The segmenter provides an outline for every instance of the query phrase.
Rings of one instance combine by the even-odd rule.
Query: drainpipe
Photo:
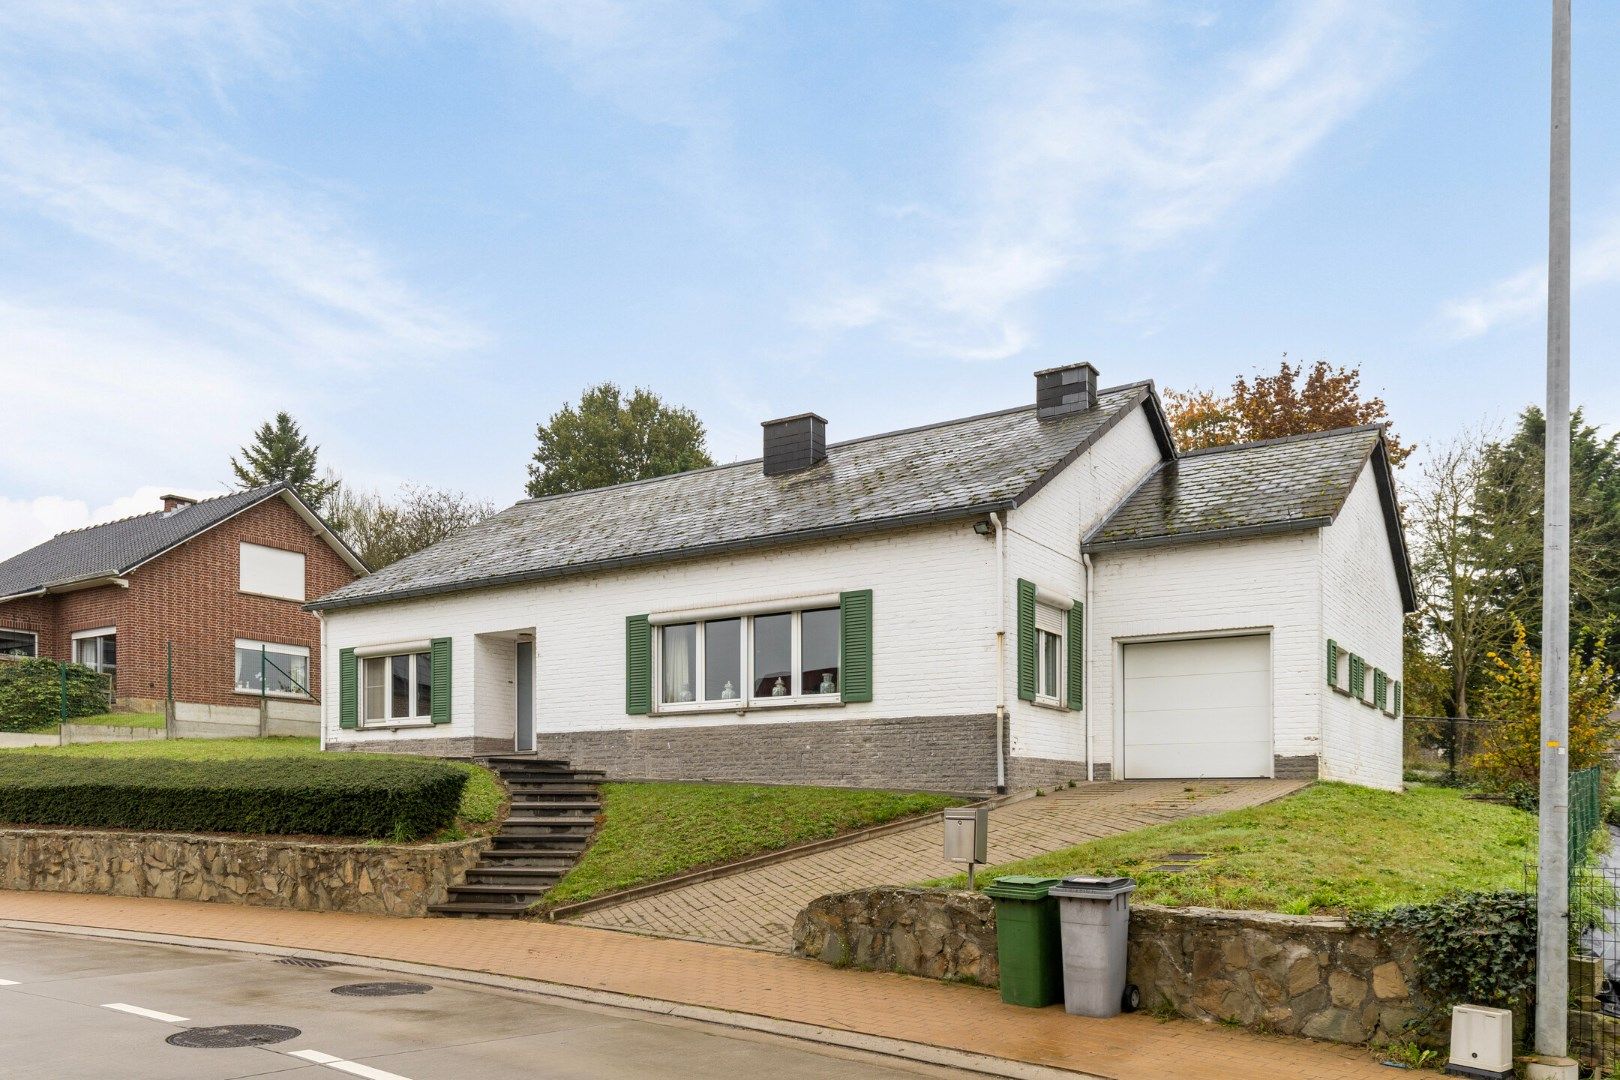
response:
[[[327,692],[332,680],[334,673],[328,664],[327,641],[327,628],[323,611],[316,611],[319,628],[318,652],[320,660],[321,683],[323,692],[318,712],[319,720],[318,732],[319,738],[319,749],[323,751],[327,748]],[[341,686],[341,673],[337,673],[337,680]]]
[[[1084,739],[1087,757],[1087,783],[1095,781],[1093,735],[1091,722],[1093,702],[1089,677],[1089,668],[1092,656],[1090,644],[1094,610],[1092,599],[1094,571],[1090,554],[1082,552],[1081,559],[1085,578],[1083,592],[1085,608],[1082,624],[1082,655],[1085,661],[1085,668],[1082,673]]]
[[[1007,709],[1006,704],[1005,652],[1006,632],[1005,584],[1006,574],[1006,547],[1003,522],[1000,513],[991,513],[989,518],[996,535],[996,572],[997,620],[996,640],[997,668],[996,740],[996,789],[998,794],[1005,794],[1007,789],[1004,747]]]

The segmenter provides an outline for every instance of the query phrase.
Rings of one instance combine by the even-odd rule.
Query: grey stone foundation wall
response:
[[[1407,1025],[1420,1016],[1424,1004],[1412,994],[1414,970],[1412,945],[1403,938],[1380,938],[1350,927],[1341,919],[1135,905],[1132,909],[1129,936],[1129,979],[1141,988],[1145,1007],[1166,1008],[1188,1018],[1231,1022],[1274,1032],[1353,1044],[1378,1044],[1411,1038]],[[998,985],[999,975],[993,901],[980,893],[881,887],[819,897],[800,913],[793,926],[794,954],[834,964]]]
[[[1087,781],[1087,766],[1085,761],[1075,761],[1016,756],[1007,759],[1008,790],[1013,791],[1034,788],[1055,788],[1066,784],[1071,780],[1081,784]]]
[[[454,758],[469,758],[514,753],[514,744],[510,738],[503,739],[480,737],[450,737],[430,738],[416,737],[412,738],[380,738],[361,741],[345,740],[341,742],[327,742],[326,751],[348,751],[372,753],[395,753]]]
[[[0,830],[0,889],[194,900],[292,909],[422,917],[430,904],[444,901],[449,885],[460,881],[491,842],[486,838],[434,845],[387,845],[306,842],[169,833],[11,828]]]
[[[1274,779],[1305,779],[1314,780],[1319,778],[1319,758],[1315,755],[1289,756],[1274,755]]]
[[[985,715],[821,721],[715,726],[693,726],[540,733],[536,738],[539,757],[566,759],[577,768],[604,770],[610,779],[697,780],[969,792],[990,791],[996,782],[994,715]]]

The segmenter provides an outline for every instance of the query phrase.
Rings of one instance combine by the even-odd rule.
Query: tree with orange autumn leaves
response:
[[[1164,396],[1168,418],[1181,448],[1196,449],[1389,421],[1386,406],[1380,396],[1362,398],[1360,368],[1336,367],[1321,359],[1309,366],[1290,362],[1285,354],[1276,373],[1237,377],[1227,393],[1196,388],[1185,392],[1167,389]],[[1399,465],[1413,450],[1386,432],[1392,465]]]

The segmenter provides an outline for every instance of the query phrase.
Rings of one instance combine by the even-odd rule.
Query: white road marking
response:
[[[18,985],[18,982],[12,980],[0,979],[0,986],[7,986]]]
[[[174,1023],[186,1023],[188,1018],[123,1003],[109,1003],[102,1006],[110,1009],[124,1012],[163,1022]]]
[[[288,1056],[295,1057],[369,1080],[408,1080],[400,1075],[336,1057],[316,1050],[289,1051]]]

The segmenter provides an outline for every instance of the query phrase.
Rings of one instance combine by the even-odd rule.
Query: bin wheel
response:
[[[1126,1013],[1132,1013],[1140,1009],[1142,1001],[1141,989],[1135,984],[1126,984],[1122,999],[1122,1011]]]

